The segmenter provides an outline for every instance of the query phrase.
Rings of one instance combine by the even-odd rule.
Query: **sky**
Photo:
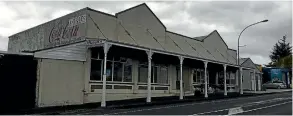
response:
[[[275,43],[282,38],[283,34],[287,36],[287,41],[292,43],[292,1],[210,1],[167,1],[145,2],[157,16],[164,24],[167,28],[167,30],[192,37],[207,35],[216,29],[230,48],[237,50],[237,40],[240,33],[245,27],[251,24],[266,19],[270,20],[268,22],[259,24],[251,27],[244,31],[240,39],[240,45],[246,45],[240,48],[240,57],[249,57],[257,64],[267,64],[270,60],[269,55]],[[36,1],[28,2],[22,1],[18,2],[0,1],[0,50],[7,50],[8,44],[8,36],[9,36],[22,31],[49,21],[80,9],[87,7],[113,15],[118,12],[143,3],[143,1],[112,1],[108,2],[104,1],[89,1],[85,2],[77,1],[68,1],[64,2],[58,1],[52,1],[48,2],[42,1]]]

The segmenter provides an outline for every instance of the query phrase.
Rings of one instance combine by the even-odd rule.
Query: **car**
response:
[[[262,86],[267,89],[269,88],[272,89],[281,89],[286,88],[286,84],[282,81],[276,80],[278,81],[270,81],[263,84]]]

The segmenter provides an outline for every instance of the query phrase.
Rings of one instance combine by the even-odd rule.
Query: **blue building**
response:
[[[291,78],[289,74],[290,72],[292,70],[290,70],[286,68],[269,67],[268,67],[264,68],[263,69],[263,75],[264,81],[263,81],[264,83],[268,81],[276,80],[280,80],[286,83],[288,87],[289,87],[292,81],[291,82],[292,76]]]

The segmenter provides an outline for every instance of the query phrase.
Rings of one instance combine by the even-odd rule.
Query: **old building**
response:
[[[241,82],[236,73],[240,69],[236,62],[236,50],[230,49],[216,30],[207,35],[196,37],[189,37],[169,31],[150,9],[145,3],[123,11],[113,15],[94,10],[90,8],[85,8],[16,34],[9,37],[9,46],[8,51],[18,53],[25,52],[33,53],[38,62],[37,68],[36,105],[38,107],[80,104],[96,102],[101,102],[101,106],[106,106],[106,101],[140,98],[146,98],[146,102],[151,102],[151,97],[178,96],[178,99],[183,99],[183,96],[191,95],[198,86],[204,85],[204,96],[208,98],[208,89],[213,85],[217,85],[219,90],[217,90],[225,95],[229,92],[238,92],[242,93]],[[248,69],[253,69],[248,67],[241,67]]]
[[[243,76],[243,89],[246,90],[261,90],[262,82],[263,81],[262,76],[262,72],[260,72],[259,68],[256,66],[250,58],[241,58],[240,61],[240,65],[243,67],[248,67],[254,69],[252,70],[243,70],[242,74]]]

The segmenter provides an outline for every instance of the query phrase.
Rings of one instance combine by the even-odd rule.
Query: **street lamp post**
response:
[[[246,47],[248,45],[244,45],[242,46],[238,46],[241,47]]]
[[[238,40],[238,47],[237,45],[238,48],[237,53],[238,51],[237,56],[238,54],[237,64],[240,65],[240,61],[238,60],[240,60],[239,53],[239,46],[240,48],[239,43],[240,37],[242,34],[247,28],[260,23],[267,22],[269,21],[267,20],[262,20],[264,21],[260,21],[247,26],[247,27],[244,28],[239,35]]]
[[[239,51],[239,47],[243,47],[247,45],[241,46],[239,46],[239,42],[241,34],[247,29],[247,28],[260,23],[267,22],[268,22],[267,18],[266,20],[264,20],[254,23],[250,25],[249,25],[243,29],[239,35],[238,40],[238,44],[237,49],[238,47],[237,54],[238,58],[237,59],[237,63],[239,67],[241,67],[240,64],[240,58]],[[240,77],[240,79],[242,79],[240,76],[242,75],[240,73],[242,72],[238,71],[238,77]],[[240,91],[242,91],[242,82],[240,86],[241,86],[240,90],[241,89]],[[242,92],[239,93],[242,94]],[[239,80],[241,81],[243,80],[241,80]]]

